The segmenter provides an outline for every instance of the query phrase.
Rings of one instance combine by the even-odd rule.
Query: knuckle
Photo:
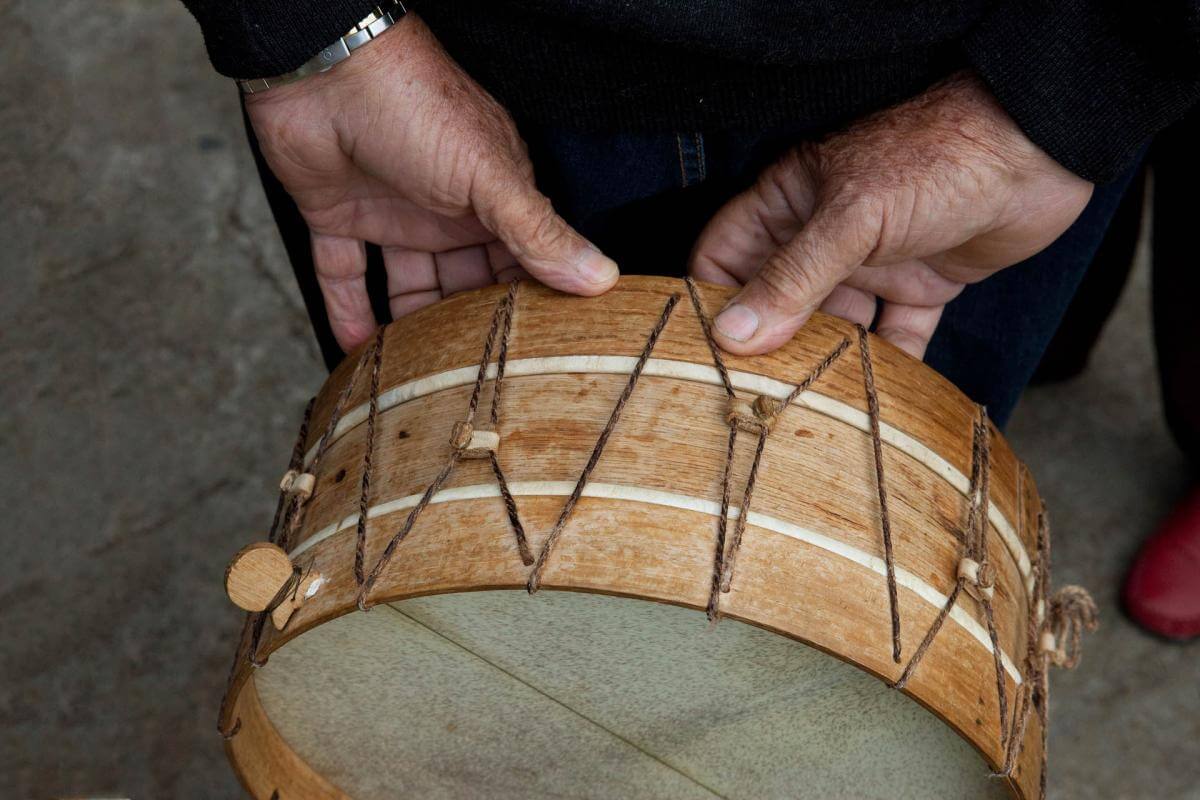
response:
[[[824,174],[828,171],[829,166],[828,149],[819,143],[807,142],[792,149],[788,154],[792,161],[793,168],[815,178],[816,176]]]
[[[833,196],[824,207],[834,221],[829,227],[829,234],[821,244],[832,247],[841,252],[854,254],[860,260],[869,260],[877,249],[887,227],[889,198],[874,191],[859,189],[851,185]],[[831,241],[834,236],[839,241]]]
[[[792,147],[784,155],[763,173],[763,178],[776,185],[783,184],[805,174],[807,170],[799,147]]]
[[[880,337],[885,339],[911,355],[918,357],[924,352],[927,342],[924,338],[913,332],[900,327],[893,326],[879,327],[876,332]]]
[[[771,206],[776,198],[785,201],[797,219],[805,219],[811,214],[813,198],[818,185],[817,176],[811,159],[801,147],[794,147],[789,150],[777,161],[761,173],[753,190]]]
[[[778,306],[789,307],[797,305],[797,301],[811,303],[819,298],[815,297],[817,285],[801,254],[788,247],[776,253],[769,265],[763,269],[759,277],[759,282],[770,302]]]
[[[945,302],[961,291],[962,285],[942,275],[933,269],[922,266],[916,270],[915,287],[918,293],[919,300],[924,302],[937,301]]]
[[[519,223],[519,231],[512,242],[513,252],[519,258],[523,256],[540,255],[560,249],[568,234],[566,227],[561,221],[547,198],[541,195],[528,201]]]
[[[563,229],[558,223],[558,218],[549,201],[543,198],[539,198],[530,212],[529,242],[540,249],[551,249],[560,242],[563,236]]]

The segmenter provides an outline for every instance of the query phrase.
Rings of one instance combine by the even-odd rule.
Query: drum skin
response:
[[[955,583],[967,517],[973,426],[979,410],[943,377],[880,339],[871,340],[899,589],[903,662],[893,661],[887,587],[882,571],[881,520],[856,328],[819,313],[788,344],[768,356],[724,356],[739,395],[751,399],[766,389],[783,395],[846,338],[851,346],[776,422],[768,439],[731,591],[721,597],[721,614],[817,648],[890,683],[897,679]],[[536,554],[589,456],[668,297],[681,296],[584,492],[547,563],[540,590],[591,592],[704,609],[709,593],[717,521],[710,507],[719,500],[727,437],[726,399],[697,316],[681,280],[628,276],[602,297],[577,299],[525,282],[517,293],[501,407],[499,456]],[[371,506],[420,495],[446,462],[451,426],[465,414],[484,340],[505,288],[491,287],[446,299],[386,326],[380,381],[381,401],[371,483]],[[372,605],[443,593],[524,588],[531,569],[523,565],[487,460],[463,460],[396,552],[371,593]],[[262,659],[305,632],[358,609],[353,564],[370,380],[357,380],[307,506],[292,553],[327,579],[280,632],[267,623],[258,651]],[[994,662],[978,603],[964,596],[903,691],[968,740],[994,769],[1003,762]],[[1011,713],[1024,666],[1039,499],[1034,483],[997,430],[991,429],[988,559],[997,570],[994,607]],[[347,796],[302,761],[275,730],[260,704],[243,634],[221,718],[230,758],[247,790],[257,798],[330,798]],[[1043,757],[1041,724],[1033,714],[1009,788],[1015,797],[1036,798]],[[311,454],[360,355],[355,352],[333,373],[315,400],[305,448]],[[366,556],[368,570],[412,508],[399,501],[369,520]],[[755,437],[746,436],[733,466],[733,505],[739,504]],[[733,290],[700,284],[698,293],[709,317],[718,312]]]

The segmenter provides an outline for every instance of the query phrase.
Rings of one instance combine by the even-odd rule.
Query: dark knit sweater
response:
[[[695,130],[758,128],[775,125],[829,127],[910,96],[953,71],[969,66],[979,73],[1029,137],[1066,167],[1091,180],[1105,181],[1126,167],[1152,135],[1178,117],[1200,97],[1200,0],[819,0],[424,0],[419,12],[454,57],[521,120],[591,129]],[[201,24],[214,67],[234,78],[271,76],[294,69],[366,15],[376,0],[183,0]]]

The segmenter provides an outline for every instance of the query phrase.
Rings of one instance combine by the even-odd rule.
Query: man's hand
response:
[[[1092,185],[1061,167],[1029,141],[977,79],[961,74],[901,105],[868,118],[824,142],[799,146],[763,173],[755,186],[729,202],[710,222],[696,244],[689,270],[699,280],[745,287],[715,319],[719,344],[737,354],[771,351],[786,342],[817,308],[868,326],[878,313],[877,332],[914,356],[922,357],[944,306],[965,287],[1048,246],[1075,220],[1090,198]]]
[[[528,274],[558,289],[593,296],[613,286],[618,268],[565,223],[536,188],[526,150],[508,114],[450,59],[424,24],[411,13],[394,28],[330,71],[247,98],[247,111],[269,166],[297,203],[311,230],[315,266],[336,340],[347,350],[365,340],[376,326],[366,290],[364,240],[382,245],[392,314],[400,316],[451,293]]]

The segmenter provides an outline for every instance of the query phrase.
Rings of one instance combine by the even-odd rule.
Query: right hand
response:
[[[717,343],[735,354],[766,353],[786,343],[817,308],[876,330],[878,334],[915,357],[922,358],[945,307],[965,287],[1027,258],[1054,242],[1084,210],[1093,185],[1060,166],[1030,140],[976,76],[961,72],[903,103],[870,116],[821,142],[799,145],[766,170],[754,186],[725,205],[702,232],[693,253],[691,271],[699,279],[743,288],[714,321]]]
[[[296,202],[311,231],[314,264],[334,335],[345,351],[365,341],[377,327],[366,290],[364,240],[382,245],[392,315],[400,316],[454,292],[528,275],[562,291],[583,295],[601,294],[617,281],[618,267],[564,222],[536,187],[526,148],[507,112],[453,62],[421,20],[411,13],[391,30],[328,72],[245,98],[247,111],[268,165]]]

